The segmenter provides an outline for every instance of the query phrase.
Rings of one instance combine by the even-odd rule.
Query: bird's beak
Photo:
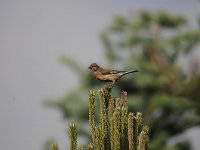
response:
[[[91,69],[91,67],[88,67],[88,69]]]

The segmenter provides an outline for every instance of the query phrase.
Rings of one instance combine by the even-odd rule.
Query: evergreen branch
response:
[[[129,150],[136,150],[136,148],[134,148],[134,144],[133,131],[133,127],[134,123],[133,125],[134,116],[133,113],[129,113],[128,120],[128,136],[129,146]]]
[[[119,107],[115,108],[115,110],[113,116],[113,141],[114,139],[113,146],[113,150],[120,150],[120,113],[121,109],[122,108]]]
[[[148,136],[149,128],[146,126],[144,126],[141,133],[140,134],[138,140],[138,150],[147,150],[148,146]]]
[[[58,145],[56,144],[52,144],[51,146],[51,150],[58,150]]]
[[[70,149],[73,150],[77,150],[77,128],[75,124],[76,123],[71,123],[69,126],[69,132],[71,141],[70,142]]]
[[[94,132],[95,134],[95,92],[94,91],[90,91],[89,94],[89,122],[92,135],[92,139],[94,142],[95,137]]]

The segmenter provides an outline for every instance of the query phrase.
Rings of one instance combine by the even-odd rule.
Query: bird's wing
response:
[[[100,69],[99,72],[103,75],[113,74],[117,74],[118,73],[122,71],[120,71],[108,69]]]
[[[112,70],[110,69],[102,69],[102,68],[97,71],[99,72],[103,75],[105,75],[110,74]]]

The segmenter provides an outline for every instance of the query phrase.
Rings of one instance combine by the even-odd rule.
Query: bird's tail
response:
[[[126,75],[127,74],[138,72],[140,71],[136,70],[132,70],[130,71],[124,71],[123,75],[122,76]]]

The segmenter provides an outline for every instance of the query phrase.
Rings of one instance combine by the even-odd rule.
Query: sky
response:
[[[69,68],[60,64],[58,60],[59,56],[64,54],[74,58],[85,68],[92,62],[100,62],[104,63],[103,47],[99,38],[99,33],[109,25],[114,17],[119,14],[126,15],[130,13],[136,14],[142,10],[148,10],[152,11],[163,10],[167,10],[175,14],[182,14],[188,16],[192,21],[200,12],[200,2],[196,0],[117,0],[103,0],[99,1],[89,0],[80,1],[76,0],[0,0],[0,134],[0,142],[1,148],[5,150],[18,149],[40,150],[45,141],[50,137],[56,139],[62,149],[66,149],[67,142],[66,128],[67,124],[62,120],[62,116],[57,110],[45,107],[42,103],[49,98],[57,98],[65,94],[78,85],[77,75]]]

